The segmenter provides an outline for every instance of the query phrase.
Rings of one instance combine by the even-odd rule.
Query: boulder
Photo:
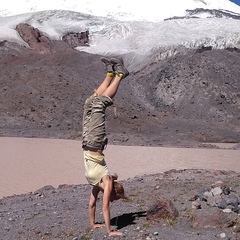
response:
[[[192,224],[191,222],[192,227],[197,228],[205,229],[224,228],[232,227],[234,224],[236,220],[234,215],[228,214],[220,210],[215,211],[207,215],[201,216],[196,215],[193,219]]]
[[[179,213],[172,202],[173,201],[163,199],[159,199],[156,203],[151,206],[147,211],[147,220],[154,221],[158,221],[158,222],[162,219],[174,220],[175,219],[179,216]]]

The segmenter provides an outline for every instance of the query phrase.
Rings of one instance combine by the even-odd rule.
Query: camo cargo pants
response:
[[[107,96],[102,95],[100,96],[92,96],[88,98],[85,102],[84,106],[83,121],[83,131],[82,135],[83,139],[82,144],[83,149],[86,146],[91,148],[103,150],[105,146],[107,143],[107,139],[105,129],[105,111],[107,107],[112,105],[113,103],[112,99],[111,98]]]

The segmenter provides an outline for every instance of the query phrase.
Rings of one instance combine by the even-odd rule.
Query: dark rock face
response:
[[[209,9],[199,8],[197,8],[192,10],[188,9],[185,11],[187,12],[186,16],[176,16],[169,18],[165,19],[165,21],[167,20],[182,19],[195,18],[199,18],[199,15],[204,14],[208,14],[209,17],[207,18],[226,18],[240,20],[240,14],[225,10]]]
[[[28,24],[22,23],[21,23],[16,26],[16,29],[19,34],[24,41],[28,44],[30,48],[39,53],[50,53],[52,48],[50,39],[48,38],[36,28],[33,27]]]
[[[70,45],[72,45],[74,47],[88,45],[89,41],[89,32],[87,31],[79,33],[69,33],[63,36],[62,40]]]
[[[52,41],[46,36],[38,29],[33,27],[28,24],[24,23],[21,23],[16,26],[16,29],[19,34],[24,41],[28,44],[30,48],[36,52],[43,54],[47,53],[51,53],[54,50],[55,44],[53,43],[57,41]],[[62,41],[73,47],[88,45],[89,39],[89,33],[90,32],[86,31],[85,32],[77,33],[69,33],[63,36]]]
[[[224,18],[235,19],[240,20],[240,14],[225,10],[207,9],[199,8],[197,8],[193,10],[186,10],[187,14],[187,17],[189,17],[193,16],[197,14],[209,14],[209,17],[216,18]]]

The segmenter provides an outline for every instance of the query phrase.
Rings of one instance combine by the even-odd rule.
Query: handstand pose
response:
[[[117,231],[111,231],[110,226],[110,202],[121,198],[125,198],[123,186],[117,181],[117,175],[111,175],[104,159],[103,151],[107,143],[107,139],[105,129],[105,111],[107,107],[113,104],[113,100],[112,99],[115,95],[122,79],[128,76],[129,72],[124,66],[122,59],[114,58],[102,58],[101,60],[105,65],[107,73],[105,78],[99,87],[95,90],[94,94],[85,101],[83,117],[83,140],[82,144],[84,157],[85,175],[88,181],[93,187],[91,193],[89,204],[89,211],[90,223],[93,228],[96,228],[104,226],[104,224],[95,224],[95,215],[97,198],[100,191],[103,192],[103,204],[102,208],[107,232],[109,236],[118,235],[122,235],[122,233]]]

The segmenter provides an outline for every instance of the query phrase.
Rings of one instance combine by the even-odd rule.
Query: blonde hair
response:
[[[122,184],[117,181],[114,181],[114,188],[116,196],[120,198],[127,199],[127,198],[124,193],[124,189],[122,185]]]

